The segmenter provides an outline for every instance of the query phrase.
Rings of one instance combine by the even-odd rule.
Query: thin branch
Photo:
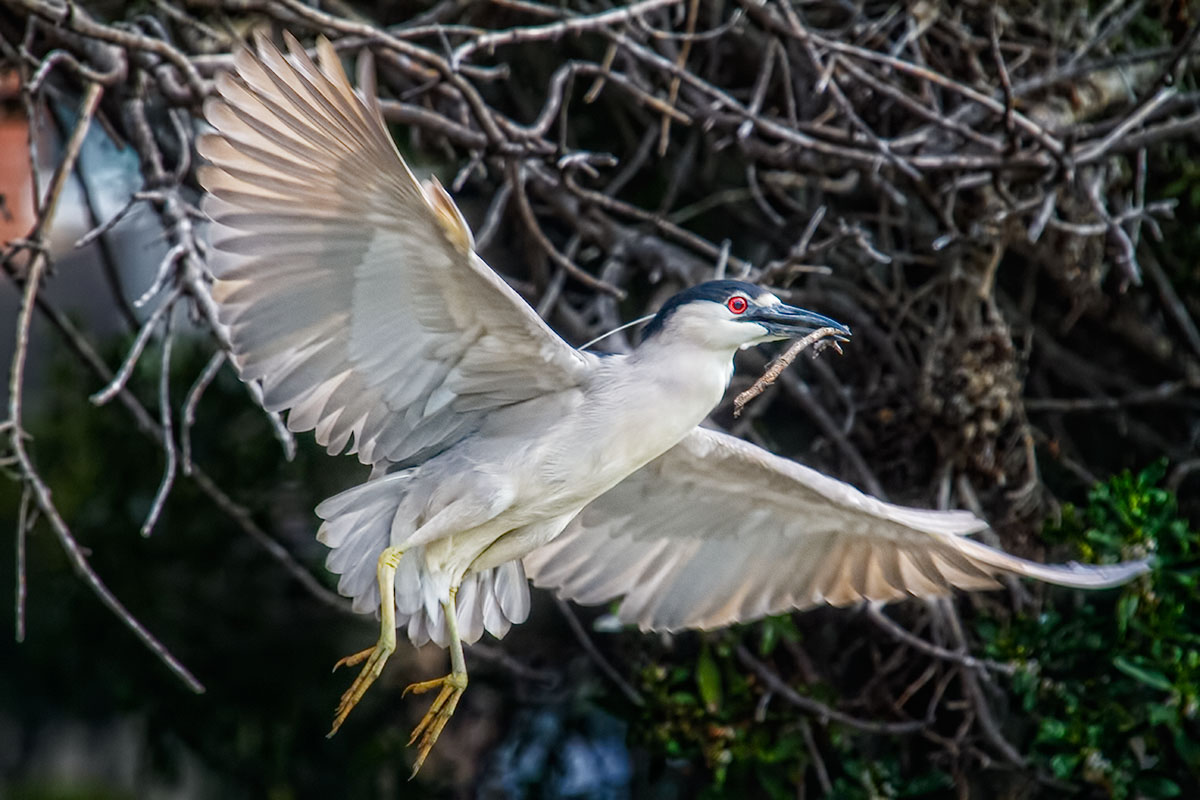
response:
[[[980,728],[989,742],[1009,762],[1016,765],[1024,765],[1027,761],[1004,736],[994,718],[980,685],[979,674],[973,670],[960,670],[959,675],[970,699]],[[950,631],[955,644],[961,649],[966,650],[966,639],[957,612],[952,604],[945,597],[937,600],[937,606]]]
[[[740,416],[745,405],[751,400],[759,395],[778,378],[781,374],[805,348],[822,343],[841,354],[839,339],[844,340],[846,333],[835,328],[825,327],[816,330],[793,343],[786,351],[773,361],[751,387],[740,393],[734,400],[734,417]],[[823,348],[818,346],[814,352],[814,356],[820,353]]]
[[[17,642],[24,642],[26,634],[27,574],[27,537],[33,521],[31,507],[33,499],[30,487],[26,485],[22,489],[18,512],[16,536],[16,575],[15,598],[15,638]]]
[[[1200,388],[1196,380],[1180,380],[1182,381],[1165,382],[1154,387],[1131,392],[1121,397],[1038,398],[1029,398],[1023,403],[1030,412],[1076,412],[1117,411],[1131,406],[1167,403],[1189,391],[1195,391]]]
[[[191,430],[194,425],[196,412],[201,398],[208,387],[216,376],[220,368],[225,362],[227,355],[224,351],[217,350],[210,358],[208,362],[196,379],[186,397],[182,416],[181,439],[181,454],[182,470],[184,475],[191,476],[193,468],[191,445]]]
[[[549,257],[572,277],[591,288],[599,290],[618,298],[624,298],[624,291],[596,278],[583,270],[556,248],[543,231],[530,204],[521,167],[515,162],[509,162],[510,185],[514,187],[513,192],[518,212],[527,230],[545,253]]]
[[[281,545],[255,523],[249,511],[235,501],[198,465],[193,464],[191,479],[215,507],[229,518],[243,534],[247,535],[271,556],[317,600],[330,607],[348,615],[352,614],[349,602],[323,585]],[[107,382],[112,380],[113,374],[104,361],[64,314],[39,295],[37,299],[37,307],[58,332],[68,347],[99,380]],[[154,418],[126,387],[116,394],[116,399],[132,418],[136,429],[161,448],[163,432]],[[7,274],[15,280],[13,273],[10,269]]]
[[[172,344],[172,314],[169,310],[164,321],[159,380],[160,425],[162,432],[162,440],[165,464],[162,478],[140,532],[143,537],[149,537],[165,505],[169,493],[174,483],[177,466],[177,459],[171,410],[170,391],[170,375]]]
[[[967,654],[948,650],[926,641],[912,634],[884,614],[881,607],[875,603],[867,603],[866,610],[869,619],[898,640],[920,651],[940,660],[949,661],[971,669],[987,669],[1007,675],[1015,674],[1017,667],[1012,664],[1002,663],[987,659],[977,659]]]
[[[530,666],[512,656],[501,647],[481,642],[476,642],[467,646],[466,653],[471,659],[478,659],[495,665],[505,670],[517,678],[553,686],[562,683],[563,676],[556,671],[545,669],[538,669]]]
[[[24,482],[39,510],[57,537],[75,571],[101,601],[193,692],[202,693],[204,688],[188,669],[173,656],[162,643],[139,622],[111,592],[94,571],[53,502],[49,488],[43,481],[26,449],[22,407],[26,358],[28,353],[30,328],[39,289],[48,260],[40,244],[52,221],[58,198],[67,176],[72,171],[102,95],[102,85],[94,83],[89,85],[82,102],[79,118],[51,184],[49,200],[42,205],[42,214],[34,230],[34,240],[39,244],[27,273],[17,324],[16,341],[9,380],[9,434],[11,446]]]
[[[575,636],[594,663],[613,683],[632,704],[638,707],[643,707],[645,702],[640,693],[630,684],[624,678],[601,653],[578,619],[568,602],[556,595],[555,600],[558,607]]]
[[[458,70],[462,62],[481,49],[492,53],[498,47],[521,42],[555,41],[568,35],[597,30],[625,22],[655,9],[679,4],[683,0],[639,0],[641,1],[592,15],[573,17],[542,26],[518,27],[481,36],[462,45],[453,52],[450,59],[451,69]]]
[[[62,26],[86,37],[108,42],[129,49],[153,53],[172,63],[183,77],[192,93],[192,101],[196,102],[209,94],[209,87],[190,62],[180,51],[164,41],[126,30],[122,30],[95,22],[83,9],[68,3],[59,4],[50,0],[8,0],[56,26]]]
[[[676,64],[680,71],[684,69],[693,44],[699,9],[699,0],[688,0],[687,15],[685,23],[685,36],[680,47],[676,60]],[[660,156],[666,155],[670,141],[670,130],[671,114],[664,114],[661,121],[659,146],[658,151]],[[673,110],[677,100],[681,83],[679,75],[673,75],[668,88],[667,107]]]
[[[179,292],[175,290],[163,303],[156,308],[143,324],[120,367],[109,384],[96,392],[89,398],[94,405],[101,406],[106,404],[124,389],[149,341],[162,322],[174,308],[174,302]]]
[[[740,644],[736,646],[736,654],[739,660],[765,683],[768,688],[794,705],[812,715],[823,725],[827,725],[831,720],[861,731],[878,734],[906,734],[919,732],[927,726],[924,721],[886,722],[861,719],[837,710],[812,698],[801,695],[765,664],[754,657],[744,645]]]

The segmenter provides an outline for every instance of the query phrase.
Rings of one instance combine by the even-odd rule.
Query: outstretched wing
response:
[[[577,385],[585,373],[588,359],[552,332],[526,303],[474,253],[473,238],[457,208],[436,180],[421,186],[399,155],[373,99],[355,95],[329,42],[317,41],[319,68],[291,36],[287,58],[260,36],[257,56],[245,49],[235,55],[235,71],[217,77],[218,96],[205,104],[205,115],[217,132],[200,138],[199,151],[210,163],[200,170],[216,253],[211,260],[221,318],[229,327],[235,361],[244,379],[262,381],[267,407],[290,410],[289,428],[299,431],[315,428],[317,440],[335,454],[350,446],[364,463],[397,462],[450,443],[472,427],[480,412]]]
[[[899,507],[868,496],[851,486],[729,435],[698,428],[679,444],[587,506],[562,535],[523,559],[534,585],[555,589],[561,596],[589,605],[624,596],[617,614],[623,623],[636,623],[644,630],[706,629],[821,604],[843,605],[862,600],[882,601],[943,594],[952,588],[977,589],[996,587],[998,574],[1014,574],[1079,588],[1101,588],[1121,583],[1148,569],[1143,561],[1111,566],[1044,565],[1017,558],[964,537],[986,527],[986,523],[965,510],[944,512]]]

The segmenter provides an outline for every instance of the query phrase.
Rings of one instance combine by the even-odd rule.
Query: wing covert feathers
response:
[[[473,235],[459,209],[436,177],[431,177],[423,185],[426,195],[447,238],[461,253],[468,254],[474,252],[474,242]]]
[[[562,597],[593,605],[621,597],[618,619],[648,631],[717,627],[794,609],[940,595],[955,589],[995,589],[999,575],[1019,575],[1071,587],[1094,589],[1121,584],[1148,570],[1144,562],[1099,566],[1075,564],[1043,565],[1013,556],[965,537],[986,527],[984,522],[966,511],[942,512],[900,507],[871,498],[851,486],[727,435],[699,428],[671,450],[590,504],[561,536],[523,559],[534,585],[555,589]]]

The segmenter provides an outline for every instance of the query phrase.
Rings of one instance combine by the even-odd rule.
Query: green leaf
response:
[[[1170,680],[1160,671],[1139,666],[1123,656],[1117,655],[1113,660],[1114,667],[1123,673],[1146,685],[1156,689],[1169,692],[1173,690],[1173,686]]]
[[[1163,776],[1153,775],[1139,777],[1135,782],[1140,795],[1150,798],[1169,798],[1181,796],[1182,791],[1179,785],[1170,779]]]
[[[1118,601],[1117,610],[1118,630],[1121,637],[1126,634],[1129,624],[1136,614],[1139,606],[1139,596],[1132,593],[1127,593]]]
[[[1179,724],[1179,709],[1176,705],[1158,704],[1148,704],[1147,710],[1147,720],[1152,725],[1166,725],[1173,728]]]
[[[1180,177],[1168,184],[1162,191],[1164,196],[1169,197],[1178,197],[1188,188],[1189,180],[1185,177]]]
[[[769,657],[774,650],[778,642],[778,628],[767,620],[760,626],[761,634],[761,639],[759,648],[759,652],[762,657]]]
[[[928,773],[909,780],[906,785],[900,788],[897,797],[904,798],[925,796],[939,790],[952,788],[954,784],[953,778],[947,773],[935,769]]]
[[[697,684],[701,698],[706,709],[711,713],[715,713],[720,709],[722,698],[722,689],[720,669],[712,655],[709,647],[706,642],[701,651],[695,670]]]
[[[1037,737],[1038,741],[1049,742],[1056,742],[1066,739],[1067,735],[1067,725],[1059,719],[1049,718],[1042,721]]]
[[[1081,760],[1079,755],[1071,754],[1060,754],[1050,758],[1050,766],[1052,771],[1056,778],[1063,780],[1069,779],[1074,773],[1076,768]]]

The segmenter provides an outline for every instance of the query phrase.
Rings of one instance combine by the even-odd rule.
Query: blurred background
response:
[[[435,3],[161,0],[135,4],[0,0],[0,259],[0,364],[24,367],[17,407],[7,379],[0,512],[12,537],[0,551],[0,585],[13,588],[0,640],[0,798],[399,797],[574,798],[1200,797],[1200,624],[1197,620],[1200,406],[1200,169],[1195,8],[1187,3],[905,3],[646,1],[629,5],[462,0]],[[415,782],[406,738],[429,701],[399,694],[407,683],[443,674],[444,652],[403,646],[337,737],[324,739],[338,698],[354,676],[329,667],[375,641],[376,621],[350,613],[324,568],[312,507],[367,474],[353,457],[330,458],[304,434],[293,440],[227,365],[212,317],[191,145],[213,77],[254,30],[279,35],[331,38],[352,74],[362,50],[373,51],[385,113],[407,159],[448,186],[474,229],[482,255],[575,345],[650,311],[678,288],[722,274],[756,280],[856,330],[844,357],[803,358],[736,421],[725,403],[712,422],[895,502],[976,509],[993,523],[990,542],[1032,559],[1100,561],[1152,556],[1155,571],[1126,588],[1087,595],[1028,584],[938,603],[812,611],[718,632],[653,637],[613,626],[605,608],[572,608],[539,591],[528,623],[468,649],[471,689]],[[774,352],[743,352],[729,399],[751,382]],[[597,347],[633,347],[636,328]]]

